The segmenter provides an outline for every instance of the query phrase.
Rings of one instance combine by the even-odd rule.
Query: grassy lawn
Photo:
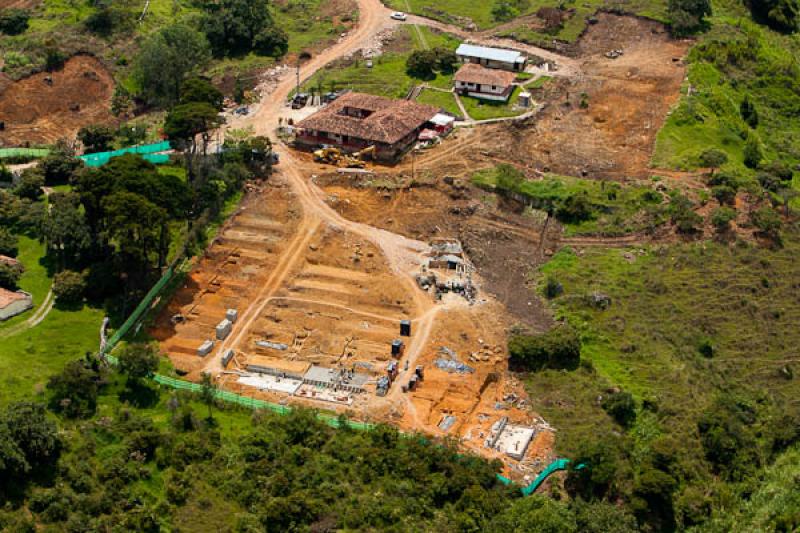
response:
[[[2,351],[0,358],[0,406],[12,401],[34,398],[40,393],[49,376],[59,371],[67,361],[81,357],[87,351],[97,351],[99,343],[99,330],[104,314],[100,309],[86,307],[76,311],[67,311],[54,308],[38,326],[2,340]]]
[[[450,113],[457,116],[461,116],[462,114],[457,104],[453,93],[426,89],[419,96],[416,101],[422,103],[439,107]]]
[[[527,109],[515,107],[519,94],[523,90],[519,87],[515,87],[507,102],[497,102],[465,96],[461,97],[461,101],[470,117],[475,120],[483,120],[516,116],[525,112]]]
[[[646,185],[623,185],[613,182],[564,176],[550,175],[540,180],[523,181],[519,186],[519,194],[523,195],[536,209],[546,209],[550,206],[558,206],[571,197],[585,193],[592,210],[592,216],[588,219],[579,221],[563,222],[566,235],[621,235],[645,229],[652,220],[644,212],[649,209],[658,209],[661,199]],[[494,189],[497,183],[497,169],[487,169],[474,174],[472,178],[473,183],[484,188]]]
[[[5,330],[28,319],[43,302],[50,288],[52,279],[48,274],[48,270],[43,262],[45,254],[45,245],[22,234],[19,238],[19,251],[17,259],[24,265],[25,269],[19,283],[19,288],[32,294],[34,307],[22,314],[0,323],[0,335]],[[6,343],[4,339],[1,343]]]
[[[396,98],[404,98],[412,87],[424,82],[434,87],[449,89],[452,85],[452,75],[439,74],[432,80],[423,80],[409,76],[406,71],[406,60],[412,51],[424,48],[414,27],[404,25],[396,34],[397,42],[393,44],[393,48],[407,50],[407,52],[388,52],[371,60],[374,65],[369,69],[364,60],[335,63],[319,71],[303,85],[304,90],[320,87],[324,90],[337,90],[346,88],[356,91]],[[439,46],[454,49],[458,46],[459,41],[451,36],[434,32],[425,27],[418,28],[431,48]]]
[[[639,400],[652,400],[658,407],[658,416],[645,414],[631,433],[634,438],[663,431],[690,440],[688,447],[697,447],[695,422],[717,392],[723,390],[751,393],[758,391],[783,400],[797,399],[799,382],[782,375],[781,368],[798,360],[793,350],[800,342],[800,331],[795,327],[800,305],[796,298],[787,298],[795,279],[800,279],[800,266],[795,259],[800,251],[800,234],[785,235],[784,248],[772,250],[745,245],[729,246],[712,242],[693,243],[633,250],[585,249],[578,255],[565,248],[540,269],[539,282],[549,276],[564,285],[564,293],[551,302],[557,317],[563,317],[579,331],[583,342],[582,358],[592,364],[571,373],[549,371],[528,375],[527,380],[534,408],[559,429],[558,447],[566,454],[578,440],[611,429],[610,420],[595,401],[610,384],[631,392]],[[598,292],[610,296],[612,304],[604,311],[591,305],[585,296]],[[700,354],[699,345],[706,341],[714,345],[713,357],[707,358]]]

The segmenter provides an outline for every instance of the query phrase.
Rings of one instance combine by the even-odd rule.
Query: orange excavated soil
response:
[[[3,83],[0,87],[0,116],[5,123],[5,130],[0,132],[0,146],[18,146],[53,142],[61,138],[73,137],[81,127],[91,124],[101,124],[113,122],[113,117],[110,112],[110,104],[114,89],[113,77],[100,61],[94,57],[82,55],[69,59],[61,70],[50,73],[39,73],[15,82]]]

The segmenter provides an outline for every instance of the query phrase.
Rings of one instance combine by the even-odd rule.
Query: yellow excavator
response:
[[[338,166],[344,168],[365,168],[367,163],[363,160],[367,156],[374,157],[375,151],[374,145],[349,155],[345,154],[337,148],[333,147],[325,147],[315,151],[314,156],[315,161]]]

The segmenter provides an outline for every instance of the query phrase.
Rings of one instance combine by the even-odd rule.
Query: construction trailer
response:
[[[200,357],[204,357],[209,354],[212,350],[214,346],[214,341],[209,339],[203,342],[197,349],[197,353]]]
[[[231,321],[226,318],[221,321],[216,327],[216,338],[219,340],[225,340],[232,331],[232,325]]]
[[[221,362],[223,369],[226,369],[228,365],[232,359],[234,357],[235,353],[233,349],[227,349],[224,354]]]
[[[411,321],[409,320],[401,320],[400,325],[400,335],[403,336],[411,336]]]
[[[237,309],[236,309],[230,308],[232,309],[227,309],[226,314],[226,319],[230,321],[231,323],[235,323],[237,321],[238,317],[238,313]]]

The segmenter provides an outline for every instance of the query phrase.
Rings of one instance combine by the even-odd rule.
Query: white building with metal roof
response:
[[[526,59],[525,55],[518,51],[496,48],[487,47],[462,43],[456,51],[457,58],[463,63],[473,63],[481,65],[485,67],[513,71],[520,71],[524,70]]]

